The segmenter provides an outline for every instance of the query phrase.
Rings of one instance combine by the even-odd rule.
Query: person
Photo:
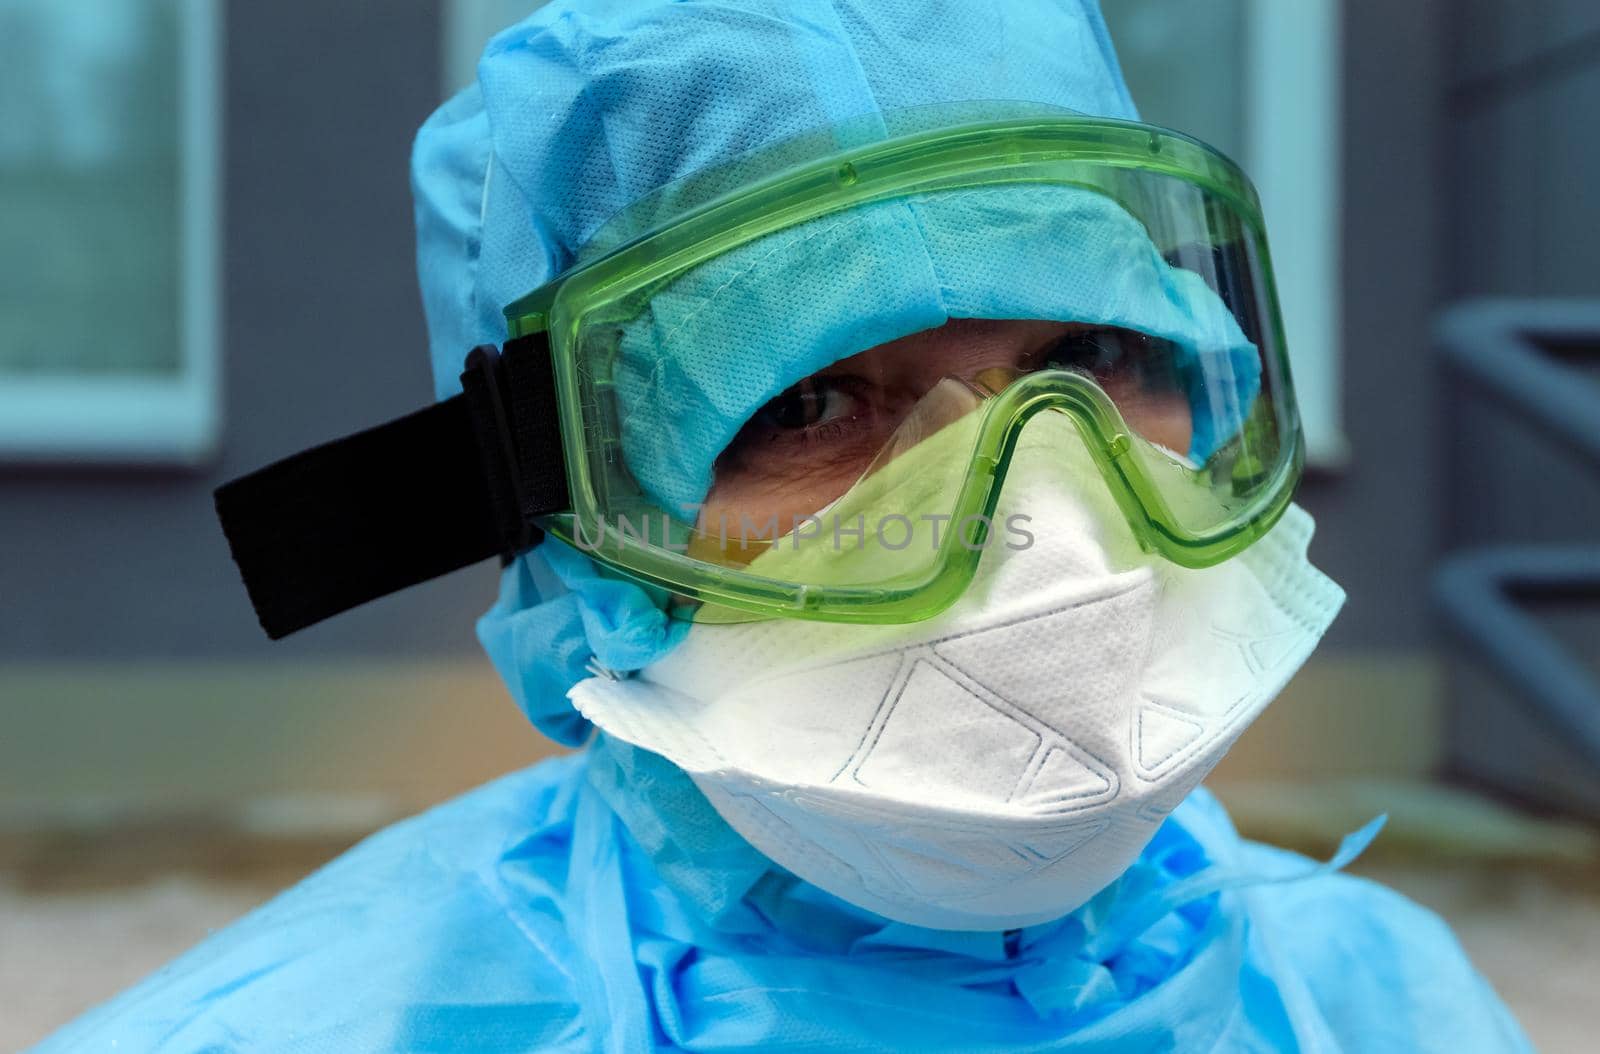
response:
[[[579,751],[509,776],[380,833],[43,1044],[40,1050],[1501,1051],[1528,1049],[1518,1027],[1436,916],[1340,869],[1376,832],[1369,824],[1325,865],[1240,839],[1200,779],[1312,651],[1343,597],[1305,558],[1311,519],[1291,502],[1302,446],[1255,197],[1236,167],[1192,139],[1139,124],[1094,0],[1013,0],[1004,5],[924,0],[557,0],[492,40],[471,86],[424,124],[413,152],[419,262],[440,403],[408,418],[273,466],[220,490],[217,508],[267,631],[277,637],[368,598],[502,551],[500,598],[477,627],[489,657],[536,728]]]

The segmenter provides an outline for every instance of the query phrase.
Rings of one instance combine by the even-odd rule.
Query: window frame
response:
[[[1341,0],[1248,0],[1245,8],[1247,72],[1244,82],[1245,166],[1258,190],[1274,262],[1274,272],[1310,466],[1335,472],[1348,466],[1351,448],[1344,428],[1342,380],[1342,33]]]
[[[0,460],[11,463],[50,462],[133,463],[191,466],[209,461],[219,445],[221,424],[220,307],[222,16],[218,0],[179,0],[179,240],[179,369],[174,375],[161,377],[32,376],[0,374]],[[105,320],[106,336],[115,337],[115,319]]]

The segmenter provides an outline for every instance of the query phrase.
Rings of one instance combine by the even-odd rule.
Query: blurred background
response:
[[[17,1049],[140,976],[380,825],[548,754],[480,656],[472,625],[496,589],[492,564],[425,585],[270,645],[256,626],[211,512],[211,488],[270,460],[412,409],[431,395],[412,251],[407,155],[417,125],[464,83],[487,36],[537,6],[532,0],[279,0],[0,0],[0,1049]],[[1379,810],[1391,827],[1357,867],[1443,912],[1543,1050],[1592,1050],[1600,951],[1600,291],[1600,4],[1574,0],[1102,0],[1144,118],[1192,132],[1239,158],[1261,184],[1312,454],[1300,499],[1320,523],[1311,555],[1351,596],[1319,653],[1212,777],[1246,833],[1319,854]]]

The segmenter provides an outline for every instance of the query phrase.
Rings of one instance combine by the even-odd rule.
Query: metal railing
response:
[[[1600,651],[1600,636],[1589,655],[1577,655],[1531,613],[1554,603],[1600,614],[1600,524],[1581,525],[1596,536],[1596,544],[1490,543],[1448,555],[1434,575],[1434,597],[1444,622],[1467,659],[1481,663],[1510,694],[1530,726],[1541,729],[1551,745],[1579,771],[1592,772],[1600,787],[1600,681],[1584,661]],[[1435,335],[1448,380],[1571,455],[1600,479],[1600,373],[1587,372],[1600,365],[1600,302],[1558,301],[1483,301],[1458,306],[1443,314]]]

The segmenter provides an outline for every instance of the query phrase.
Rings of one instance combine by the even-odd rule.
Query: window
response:
[[[217,355],[217,174],[218,16],[212,0],[0,0],[0,454],[5,460],[201,461],[215,446],[218,428]]]

